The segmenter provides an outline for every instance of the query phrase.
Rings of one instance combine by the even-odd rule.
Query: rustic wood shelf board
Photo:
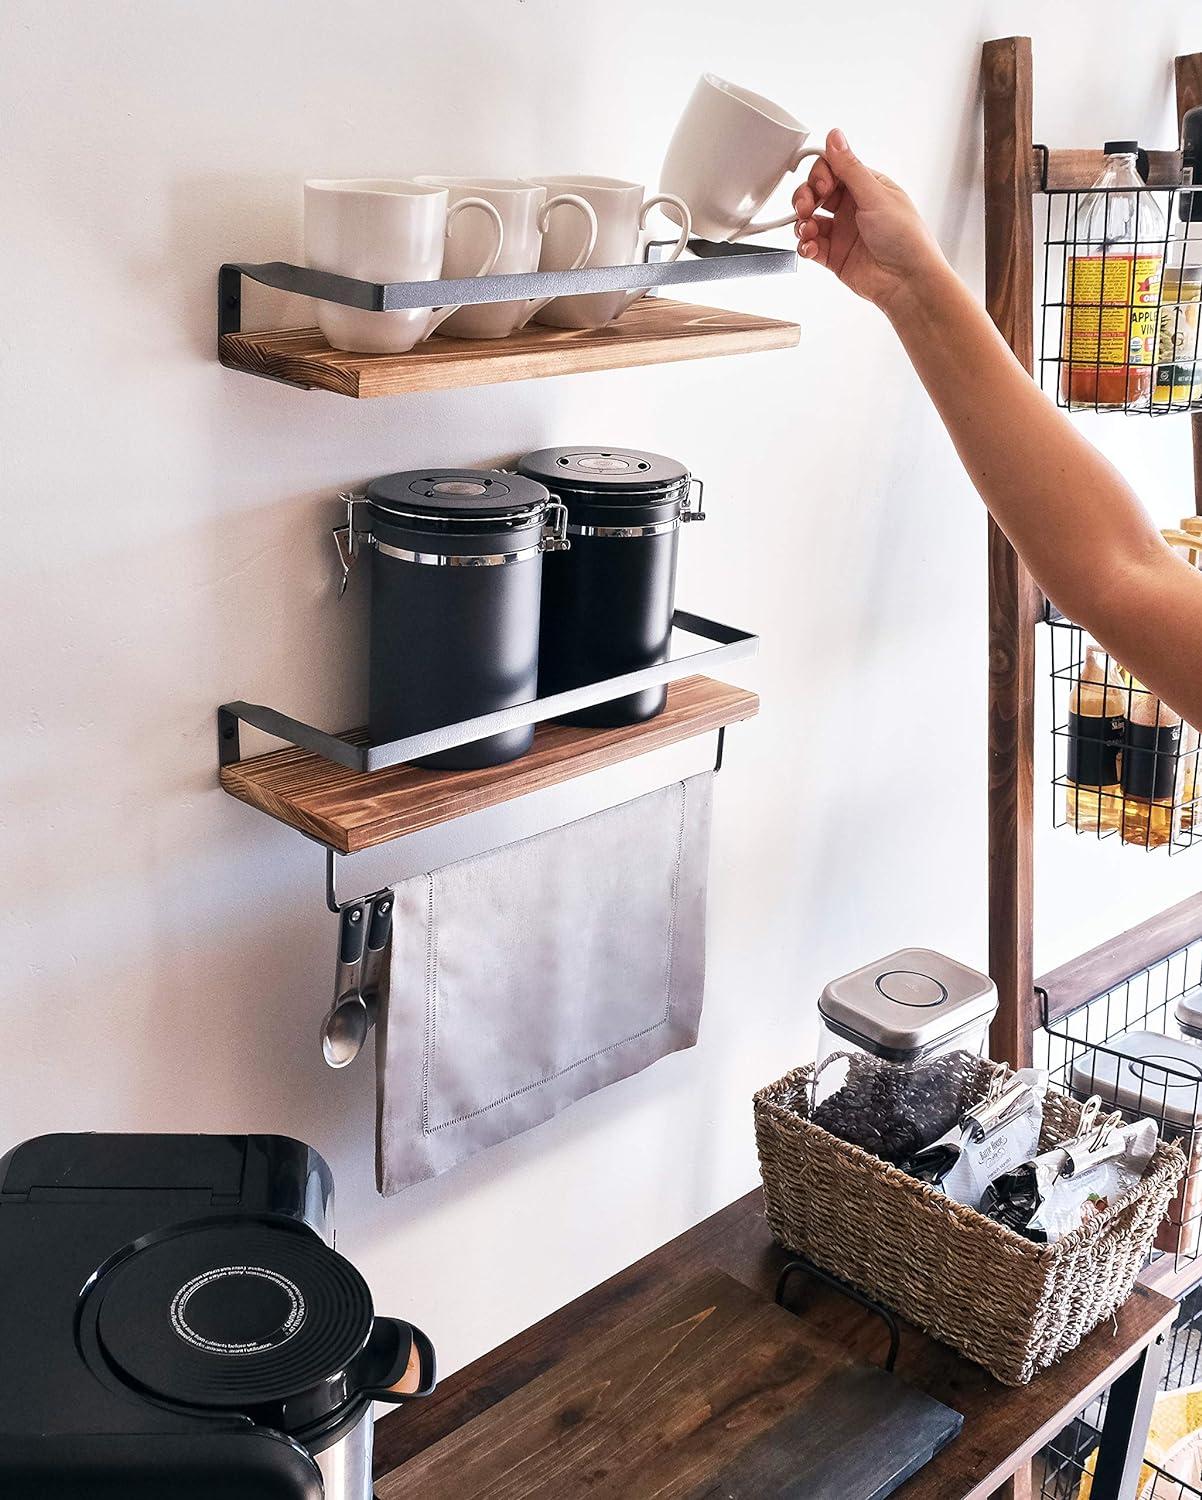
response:
[[[951,1409],[878,1369],[857,1365],[822,1342],[804,1322],[720,1271],[710,1270],[663,1294],[648,1308],[579,1350],[379,1482],[378,1500],[579,1500],[589,1496],[635,1500],[764,1500],[772,1495],[848,1500],[887,1493],[956,1434],[961,1420]]]
[[[1044,149],[1036,145],[1033,149],[1032,175],[1035,188],[1042,186],[1051,191],[1088,191],[1097,180],[1106,163],[1105,153],[1099,149],[1052,148],[1047,151],[1046,166],[1046,182],[1041,181],[1044,174]],[[1149,150],[1147,184],[1151,187],[1173,188],[1180,185],[1182,168],[1180,151]]]
[[[220,770],[221,786],[232,795],[343,854],[354,853],[752,717],[758,712],[759,700],[755,693],[696,675],[669,685],[666,710],[655,718],[636,725],[610,729],[586,729],[551,722],[538,726],[532,751],[509,764],[472,771],[449,772],[402,765],[364,774],[341,767],[308,750],[289,748],[238,762]]]
[[[640,299],[610,326],[597,330],[563,330],[532,325],[502,340],[465,340],[435,336],[408,353],[397,355],[352,354],[332,350],[317,328],[220,335],[220,361],[230,368],[356,398],[485,385],[573,373],[588,372],[792,347],[800,343],[799,325],[747,313],[726,311],[655,297]]]

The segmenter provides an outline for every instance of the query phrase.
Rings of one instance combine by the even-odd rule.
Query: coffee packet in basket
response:
[[[1044,1070],[1024,1069],[1007,1080],[999,1068],[984,1098],[965,1111],[956,1125],[935,1142],[912,1155],[902,1166],[909,1174],[944,1191],[951,1198],[976,1210],[987,1188],[994,1179],[1032,1157],[1037,1151],[1043,1116],[1043,1100],[1049,1074]]]
[[[980,1209],[988,1216],[1039,1244],[1053,1243],[1127,1195],[1144,1175],[1155,1152],[1158,1136],[1156,1121],[1146,1118],[1126,1125],[1117,1111],[1097,1121],[1100,1102],[1096,1095],[1087,1102],[1079,1135],[999,1176],[987,1189]]]

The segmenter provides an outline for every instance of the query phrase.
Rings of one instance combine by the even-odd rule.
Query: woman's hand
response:
[[[793,195],[799,255],[829,268],[853,291],[887,311],[901,292],[925,290],[931,279],[947,272],[949,267],[933,237],[905,192],[888,178],[867,168],[851,151],[841,130],[830,131],[823,156],[815,160],[808,179]]]

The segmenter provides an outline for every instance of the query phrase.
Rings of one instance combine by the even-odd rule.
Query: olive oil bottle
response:
[[[1174,837],[1175,816],[1180,805],[1185,764],[1181,755],[1182,718],[1137,680],[1132,679],[1121,765],[1122,807],[1122,842],[1152,848],[1167,846]]]

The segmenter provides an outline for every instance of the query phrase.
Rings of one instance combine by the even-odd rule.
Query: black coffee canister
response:
[[[383,743],[532,700],[537,696],[540,595],[544,552],[563,546],[564,510],[536,480],[499,471],[426,469],[385,476],[369,484],[356,528],[356,543],[371,546],[371,581],[369,727],[374,743]],[[522,726],[466,745],[433,754],[416,763],[446,769],[474,769],[510,761],[530,749],[534,726]]]
[[[544,571],[538,694],[545,696],[660,663],[669,653],[680,525],[704,516],[690,507],[691,475],[684,465],[668,457],[632,449],[578,446],[539,450],[520,460],[519,472],[541,483],[567,507],[571,551],[549,560]],[[570,715],[566,722],[597,727],[623,726],[652,718],[664,709],[667,687],[658,686]]]

